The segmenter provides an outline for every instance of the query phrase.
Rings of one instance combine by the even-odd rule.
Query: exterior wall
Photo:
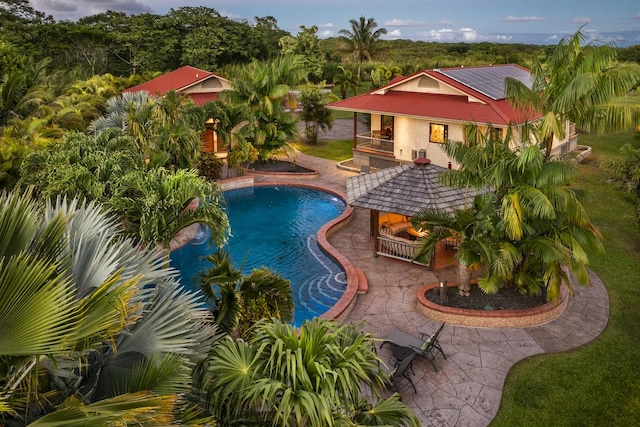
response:
[[[226,90],[231,90],[231,84],[227,81],[216,77],[212,77],[204,81],[194,85],[182,91],[184,93],[189,93],[194,92],[198,93],[209,92],[220,92]]]
[[[442,144],[429,142],[429,127],[430,123],[444,124],[448,126],[448,138],[451,140],[458,140],[462,141],[464,137],[463,126],[458,123],[449,123],[435,120],[431,121],[427,120],[403,117],[395,117],[394,128],[394,154],[399,161],[406,162],[412,162],[412,150],[426,150],[426,157],[430,159],[432,163],[442,167],[448,167],[449,159],[442,149]]]

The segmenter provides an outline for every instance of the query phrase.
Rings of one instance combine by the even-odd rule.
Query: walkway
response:
[[[499,408],[503,385],[508,372],[515,363],[532,355],[565,351],[584,345],[595,338],[604,330],[609,314],[609,304],[606,289],[598,277],[591,274],[592,288],[575,287],[575,295],[570,298],[567,309],[558,319],[541,326],[518,329],[475,328],[446,325],[439,340],[448,359],[437,358],[438,373],[427,360],[419,359],[414,363],[415,374],[411,377],[418,391],[414,394],[410,387],[401,391],[403,401],[415,411],[423,426],[487,426],[495,416]],[[356,304],[348,320],[354,322],[366,321],[364,329],[380,338],[395,328],[414,335],[420,332],[433,333],[440,324],[423,316],[416,308],[416,292],[423,284],[436,282],[440,279],[454,280],[451,271],[431,272],[425,268],[381,257],[373,258],[368,229],[369,212],[356,207],[352,223],[329,236],[329,241],[355,265],[363,270],[369,282],[368,294],[358,295]],[[334,162],[299,154],[297,158],[298,164],[318,170],[321,174],[313,180],[300,180],[301,183],[313,183],[346,192],[345,180],[355,173],[338,169]],[[391,351],[390,346],[385,346],[380,352],[382,359],[389,360]],[[256,182],[268,180],[256,177]]]

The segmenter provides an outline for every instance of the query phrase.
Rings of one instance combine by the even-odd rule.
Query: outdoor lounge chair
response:
[[[388,380],[386,384],[390,388],[395,391],[400,391],[400,382],[405,379],[413,389],[415,394],[417,392],[415,386],[412,381],[409,372],[412,366],[413,361],[418,355],[417,353],[413,353],[406,356],[403,360],[397,361],[395,368],[390,372],[388,374]]]
[[[421,338],[415,337],[399,330],[395,330],[382,340],[381,348],[387,343],[393,344],[397,347],[394,351],[394,356],[397,360],[401,360],[407,357],[407,354],[413,353],[423,357],[430,361],[436,371],[438,370],[434,362],[440,353],[446,361],[446,356],[439,343],[439,336],[444,327],[444,322],[433,335],[428,335],[421,333]]]

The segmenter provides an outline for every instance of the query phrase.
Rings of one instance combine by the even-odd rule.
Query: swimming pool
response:
[[[231,228],[231,236],[226,246],[236,268],[242,267],[243,274],[248,274],[255,268],[266,266],[291,282],[295,304],[294,323],[297,327],[305,320],[320,316],[335,304],[344,293],[347,281],[344,270],[318,247],[316,233],[323,225],[342,214],[346,208],[345,202],[331,193],[312,188],[290,186],[245,187],[224,192],[227,205],[226,209]],[[188,289],[199,289],[197,283],[198,273],[211,267],[202,257],[216,250],[206,245],[207,235],[200,235],[188,244],[171,253],[171,265],[180,271],[182,282]]]

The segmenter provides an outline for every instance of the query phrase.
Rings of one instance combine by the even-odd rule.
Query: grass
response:
[[[591,257],[591,267],[606,285],[610,302],[610,317],[605,331],[595,340],[581,348],[565,353],[538,356],[518,363],[507,376],[501,407],[491,426],[578,426],[638,425],[640,418],[640,322],[638,314],[640,310],[640,239],[633,198],[619,191],[599,167],[602,161],[619,155],[618,149],[625,143],[632,143],[636,148],[640,147],[640,137],[635,132],[604,137],[581,135],[578,143],[593,147],[593,154],[579,168],[579,176],[575,183],[576,187],[589,191],[593,196],[593,201],[585,205],[591,219],[603,233],[606,254]]]
[[[291,143],[292,146],[305,154],[326,159],[332,160],[337,162],[349,159],[353,157],[352,149],[353,147],[353,139],[343,140],[320,141],[315,145],[310,145],[300,142]]]

